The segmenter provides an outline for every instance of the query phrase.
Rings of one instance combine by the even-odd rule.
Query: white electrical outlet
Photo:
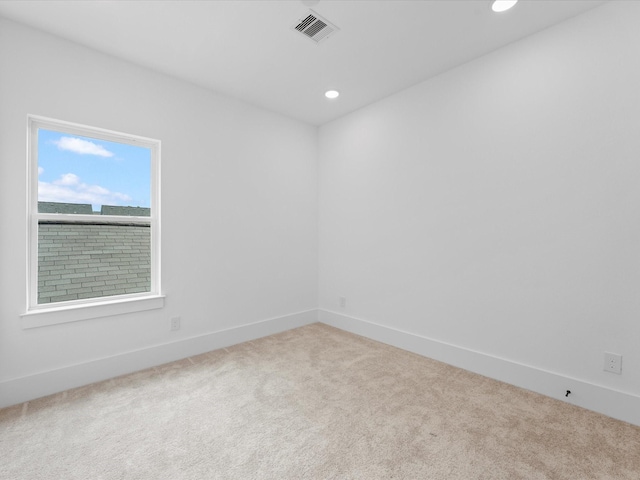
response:
[[[172,331],[176,331],[180,329],[181,325],[181,318],[179,317],[173,317],[175,318],[171,318],[170,330]]]
[[[340,296],[339,299],[339,304],[341,308],[346,308],[346,297]]]
[[[621,367],[622,357],[621,355],[605,352],[604,355],[604,371],[617,374],[621,374]]]

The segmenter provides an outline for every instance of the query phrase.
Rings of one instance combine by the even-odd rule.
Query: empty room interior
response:
[[[0,1],[0,478],[344,479],[421,478],[485,479],[640,478],[640,4],[623,0],[521,0],[498,12],[490,0],[378,1],[52,1]],[[134,171],[127,151],[148,154]],[[143,183],[141,196],[126,189]]]

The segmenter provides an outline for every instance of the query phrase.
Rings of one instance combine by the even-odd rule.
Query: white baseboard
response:
[[[20,403],[81,386],[119,376],[213,350],[248,341],[320,321],[326,324],[427,357],[603,414],[635,425],[640,426],[640,396],[614,390],[609,388],[471,350],[330,311],[316,309],[274,318],[164,344],[150,347],[113,356],[0,382],[0,408]],[[568,390],[572,391],[568,398],[563,395]]]
[[[395,329],[327,310],[318,310],[318,320],[322,323],[384,343],[476,373],[600,413],[635,425],[640,426],[640,397],[632,394],[619,391],[493,356]],[[565,397],[566,389],[571,391],[570,397]]]
[[[317,322],[317,309],[286,315],[236,327],[124,353],[83,363],[0,382],[0,408],[6,407],[81,386],[119,376],[206,352],[248,341]]]

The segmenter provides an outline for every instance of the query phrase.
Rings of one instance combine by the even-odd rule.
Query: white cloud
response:
[[[71,152],[83,155],[94,155],[104,157],[113,157],[115,154],[107,150],[102,146],[92,142],[78,138],[72,137],[62,137],[58,140],[53,142],[60,150],[71,151]]]
[[[98,185],[90,185],[82,182],[78,176],[72,173],[62,174],[57,180],[50,182],[38,181],[38,200],[50,202],[77,203],[91,204],[96,208],[102,205],[127,205],[132,199],[129,195],[119,192],[113,192],[106,188]]]
[[[53,184],[58,185],[67,185],[65,186],[78,185],[80,182],[80,178],[76,175],[72,173],[69,173],[61,175],[60,179],[54,181]]]
[[[38,175],[41,175],[44,171],[45,170],[41,167],[38,167]]]
[[[111,193],[109,190],[105,188],[98,185],[86,185],[84,190],[88,193],[99,195],[107,195]]]

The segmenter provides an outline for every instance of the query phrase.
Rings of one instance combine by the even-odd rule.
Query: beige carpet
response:
[[[640,479],[640,428],[322,325],[314,324],[302,328],[0,410],[0,478],[13,480],[34,479],[168,479],[541,479]]]

